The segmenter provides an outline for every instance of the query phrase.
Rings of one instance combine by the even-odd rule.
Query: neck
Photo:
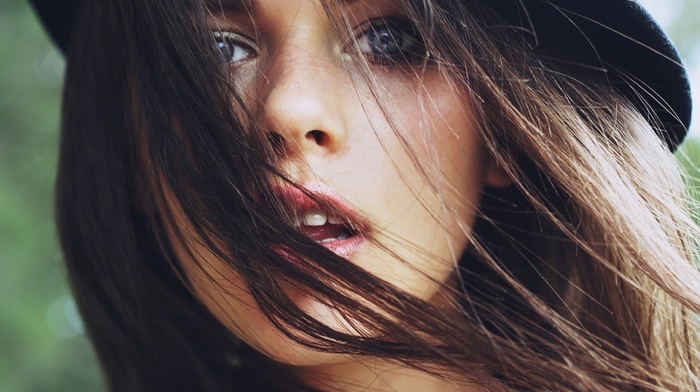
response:
[[[305,384],[322,391],[335,392],[377,392],[400,391],[445,392],[475,392],[484,390],[476,385],[441,378],[420,370],[412,369],[399,364],[391,364],[374,359],[358,359],[354,358],[347,362],[340,364],[311,366],[297,369],[299,377]]]

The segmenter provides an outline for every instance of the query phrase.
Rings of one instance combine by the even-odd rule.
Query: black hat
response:
[[[538,53],[586,67],[605,70],[613,84],[634,103],[641,113],[651,120],[656,116],[662,123],[661,136],[673,150],[684,139],[690,124],[692,107],[688,76],[676,49],[656,22],[635,0],[486,0],[485,4],[501,15],[508,25],[523,31]],[[61,50],[65,52],[69,44],[70,32],[80,0],[30,0],[48,32]],[[633,90],[630,83],[637,85]]]

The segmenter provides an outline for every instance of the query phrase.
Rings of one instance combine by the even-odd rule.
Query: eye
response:
[[[425,50],[425,46],[422,39],[411,22],[407,20],[399,18],[380,18],[365,22],[370,26],[357,35],[357,44],[361,53],[369,58],[370,61],[382,64],[403,63],[410,63],[426,56]]]
[[[218,61],[221,65],[233,64],[256,57],[256,53],[252,42],[246,38],[238,34],[230,32],[214,32],[216,54]]]

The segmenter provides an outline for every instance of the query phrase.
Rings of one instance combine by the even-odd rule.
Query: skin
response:
[[[236,85],[257,114],[261,125],[283,139],[283,169],[298,183],[312,189],[317,186],[330,188],[367,222],[374,237],[406,262],[401,261],[368,241],[347,259],[415,296],[438,303],[446,301],[435,282],[450,283],[456,261],[465,246],[484,184],[505,185],[508,179],[493,165],[481,143],[467,95],[454,89],[434,65],[417,73],[405,65],[378,63],[357,50],[353,43],[336,36],[318,0],[257,0],[252,3],[252,16],[247,10],[212,14],[212,29],[243,35],[255,46],[242,49],[241,56],[230,64]],[[293,366],[310,385],[332,385],[341,390],[405,390],[444,391],[469,389],[419,372],[368,358],[360,358],[310,350],[292,343],[265,319],[237,274],[195,240],[175,245],[177,256],[202,302],[233,332],[250,345],[274,359]],[[373,18],[402,15],[402,11],[386,0],[348,4],[345,8],[353,27]],[[289,294],[302,309],[333,328],[354,333],[333,309],[289,288]],[[176,229],[191,237],[191,229],[172,199],[168,205],[178,219],[178,228],[170,228],[173,240]],[[376,99],[371,95],[371,86],[359,73],[359,64],[367,59],[374,78]],[[413,153],[426,173],[421,173],[411,159]],[[410,153],[396,135],[406,138]],[[378,101],[388,110],[388,119]],[[355,31],[359,36],[366,26]]]

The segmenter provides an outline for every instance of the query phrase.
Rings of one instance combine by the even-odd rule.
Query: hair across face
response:
[[[467,92],[456,89],[438,67],[425,57],[425,44],[403,9],[393,1],[357,2],[342,9],[355,37],[339,36],[319,1],[261,1],[234,12],[212,10],[210,24],[221,52],[221,60],[253,115],[258,128],[274,140],[280,168],[298,186],[336,209],[328,211],[293,186],[279,181],[273,195],[285,199],[294,228],[376,277],[416,297],[433,302],[451,301],[441,284],[453,285],[457,262],[465,248],[483,187],[487,181],[503,181],[486,154]],[[242,278],[195,240],[183,244],[191,251],[177,249],[177,256],[200,298],[220,320],[251,345],[285,363],[313,365],[330,354],[304,350],[291,342],[261,313]],[[283,289],[305,313],[331,328],[358,335],[363,331],[330,305],[288,284]],[[183,213],[178,213],[178,228],[189,238],[197,236],[191,228],[182,227]],[[371,79],[363,78],[361,67],[368,63]],[[357,227],[345,233],[342,226]],[[381,86],[375,92],[370,84]]]

